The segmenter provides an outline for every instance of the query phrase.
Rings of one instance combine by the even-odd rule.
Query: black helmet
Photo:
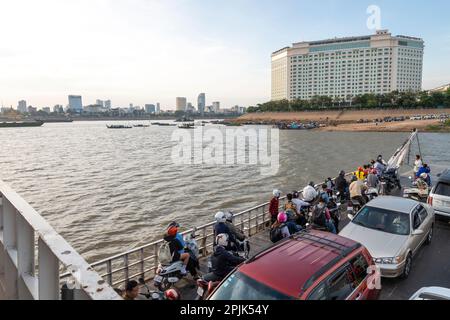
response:
[[[312,181],[308,184],[313,187],[315,186],[315,183]]]
[[[172,227],[176,227],[178,228],[181,226],[175,221],[174,221],[170,223],[167,228],[168,229]]]

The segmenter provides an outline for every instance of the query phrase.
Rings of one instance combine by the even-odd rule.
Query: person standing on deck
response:
[[[336,180],[336,190],[339,192],[342,199],[347,198],[348,192],[348,188],[349,186],[347,181],[345,177],[345,171],[341,171],[339,175]]]
[[[314,182],[310,182],[309,185],[304,188],[302,194],[304,201],[311,203],[314,201],[319,194],[318,193],[314,186],[315,186],[315,184]]]
[[[279,212],[279,199],[281,196],[281,191],[276,189],[273,192],[273,197],[270,202],[269,211],[271,220],[271,224],[275,223],[277,220],[277,219]]]
[[[416,155],[416,159],[414,165],[414,174],[416,180],[418,176],[418,173],[420,169],[423,165],[423,163],[420,155]]]

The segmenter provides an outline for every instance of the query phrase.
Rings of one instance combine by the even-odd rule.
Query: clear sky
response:
[[[111,99],[114,106],[140,105],[161,102],[163,110],[174,108],[176,96],[185,96],[196,105],[197,94],[206,91],[208,104],[220,100],[224,107],[256,104],[270,99],[270,53],[298,41],[317,40],[334,37],[372,34],[367,27],[367,7],[373,4],[381,7],[381,26],[396,34],[410,35],[424,38],[426,46],[424,66],[424,88],[428,89],[450,82],[450,2],[446,0],[413,1],[409,0],[324,0],[318,1],[284,0],[0,0],[0,101],[6,106],[17,107],[17,100],[24,99],[31,105],[42,107],[68,103],[67,94],[82,94],[84,105],[92,103],[97,99]]]

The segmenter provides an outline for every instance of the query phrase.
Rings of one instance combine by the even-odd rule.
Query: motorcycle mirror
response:
[[[138,282],[143,285],[145,284],[145,281],[142,277],[138,279]]]
[[[410,179],[408,180],[412,180],[412,177],[411,176],[407,177]]]
[[[348,218],[352,221],[354,219],[354,215],[350,214],[348,214]]]

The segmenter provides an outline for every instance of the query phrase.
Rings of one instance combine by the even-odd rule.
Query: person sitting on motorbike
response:
[[[287,197],[287,202],[284,207],[284,210],[288,218],[286,223],[288,227],[291,234],[294,234],[302,230],[301,229],[301,228],[296,222],[299,216],[299,211],[298,213],[297,207],[293,202],[293,194],[288,194]]]
[[[327,184],[323,184],[322,187],[322,189],[319,194],[320,195],[320,199],[321,197],[325,202],[328,206],[328,204],[330,201],[330,196],[328,195],[327,188]]]
[[[345,177],[345,171],[341,171],[339,174],[339,175],[336,180],[336,190],[340,193],[341,199],[347,199],[348,191],[348,183]]]
[[[186,268],[189,262],[190,257],[189,253],[184,251],[185,245],[182,235],[178,232],[179,224],[173,221],[168,227],[164,237],[164,240],[169,243],[169,247],[172,258],[172,263],[179,261],[183,262],[181,273],[184,275],[188,274]]]
[[[360,205],[362,206],[366,204],[368,199],[364,196],[364,191],[368,190],[367,186],[362,182],[364,181],[359,180],[355,177],[353,177],[349,188],[350,192],[350,198],[359,201]]]
[[[293,198],[292,201],[295,205],[297,210],[298,215],[297,216],[297,224],[301,226],[305,226],[307,222],[306,216],[305,215],[304,210],[310,207],[311,205],[310,203],[306,202],[299,198],[299,193],[295,190],[292,194]]]
[[[234,235],[230,229],[226,222],[226,216],[224,212],[217,212],[215,216],[216,223],[214,226],[214,239],[216,239],[217,235],[222,234],[227,234],[229,238],[229,245],[226,250],[232,250],[236,251],[236,240]],[[218,244],[214,242],[214,247]]]
[[[139,286],[137,282],[133,280],[127,282],[125,290],[122,297],[125,300],[135,300],[139,295]]]
[[[245,261],[245,259],[241,257],[234,255],[225,249],[230,246],[228,234],[218,234],[215,239],[217,245],[214,249],[214,252],[211,258],[212,272],[204,276],[203,279],[206,281],[214,281],[212,282],[220,281],[228,275],[236,267]]]
[[[304,201],[311,203],[315,200],[318,195],[318,193],[314,187],[315,186],[314,182],[310,182],[310,184],[304,188],[302,194]]]
[[[426,173],[422,173],[416,181],[417,188],[420,190],[425,191],[423,190],[428,190],[429,185],[428,185],[427,181],[428,177],[428,174]]]
[[[227,211],[226,213],[225,211],[225,216],[226,222],[225,222],[228,227],[230,231],[234,236],[234,238],[242,242],[243,241],[247,238],[246,237],[244,233],[238,228],[234,225],[234,216],[232,212]]]
[[[280,212],[275,223],[271,226],[271,238],[272,236],[272,232],[274,231],[278,231],[279,237],[275,237],[278,239],[271,239],[274,243],[283,239],[291,236],[291,234],[287,225],[288,219],[288,217],[285,212]]]
[[[379,155],[377,158],[377,162],[379,162],[385,166],[386,168],[388,165],[388,163],[384,160],[382,155]]]
[[[331,217],[330,213],[323,198],[320,198],[318,203],[315,207],[312,214],[312,220],[313,224],[319,227],[325,228],[330,232],[336,234],[336,229]]]
[[[281,196],[281,191],[276,189],[274,190],[273,191],[273,197],[270,202],[269,209],[270,217],[272,225],[276,220],[279,212],[279,200]]]

